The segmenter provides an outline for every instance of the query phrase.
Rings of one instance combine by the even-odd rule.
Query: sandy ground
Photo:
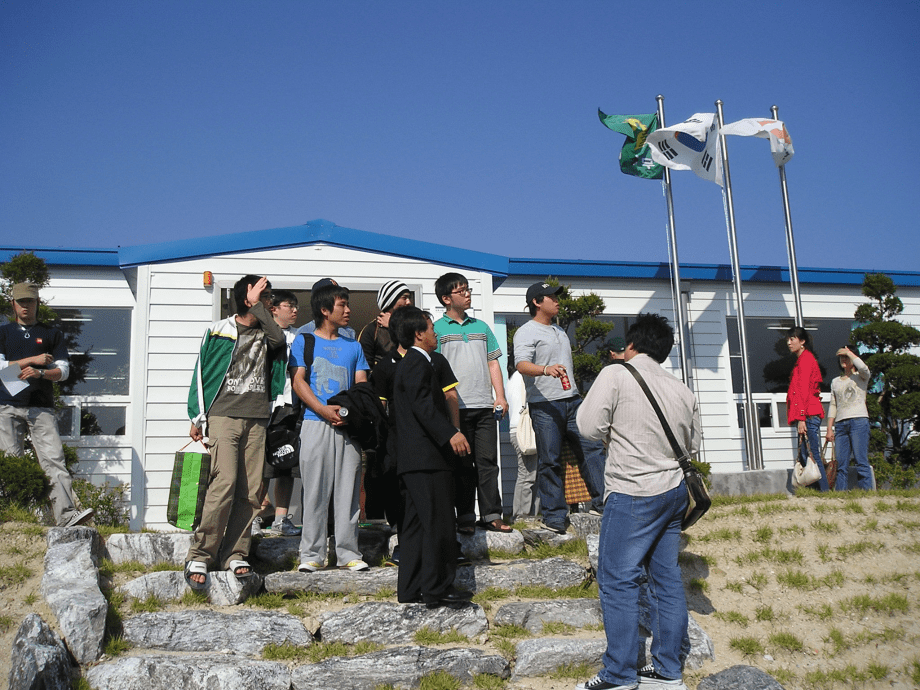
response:
[[[754,665],[779,679],[787,689],[829,688],[906,689],[920,686],[920,498],[870,494],[829,498],[811,496],[715,508],[687,533],[688,538],[681,555],[689,609],[714,642],[716,659],[701,670],[685,673],[685,683],[693,690],[703,677],[737,664]],[[54,621],[40,594],[44,532],[24,523],[0,523],[0,678],[5,685],[9,676],[11,643],[19,624],[26,614],[35,610],[49,621]],[[579,678],[532,678],[506,685],[521,690],[570,690]],[[321,607],[312,603],[306,613],[308,626],[315,624]],[[578,631],[574,637],[603,637],[603,632]],[[490,618],[501,605],[515,598],[492,602]],[[475,646],[495,652],[489,642]]]

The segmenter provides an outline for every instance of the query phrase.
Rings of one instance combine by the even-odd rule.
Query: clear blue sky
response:
[[[920,191],[912,166],[920,153],[920,49],[920,2],[764,2],[713,2],[640,4],[605,1],[203,1],[46,2],[6,0],[0,6],[0,242],[17,246],[112,247],[295,225],[321,217],[357,229],[519,257],[667,261],[666,214],[660,183],[622,176],[616,161],[623,137],[602,127],[596,113],[654,112],[656,94],[663,94],[670,125],[724,101],[725,120],[767,116],[776,103],[797,149],[786,169],[800,266],[920,270],[917,231]],[[733,137],[728,140],[741,260],[745,265],[787,263],[778,176],[765,141]],[[689,172],[673,173],[680,261],[727,264],[729,256],[720,190]]]

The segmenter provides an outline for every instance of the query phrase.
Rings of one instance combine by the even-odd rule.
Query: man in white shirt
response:
[[[661,367],[674,345],[673,331],[665,318],[655,314],[641,314],[626,333],[625,366],[616,363],[602,369],[577,414],[577,424],[584,437],[607,444],[605,472],[605,502],[597,576],[608,644],[603,667],[597,676],[575,687],[590,690],[687,690],[681,679],[680,649],[687,629],[688,617],[678,557],[681,523],[689,500],[683,474],[660,421],[642,388],[626,366],[633,366],[647,384],[682,449],[694,455],[700,448],[701,424],[698,403],[688,387]],[[647,571],[654,669],[637,670],[639,646],[639,586]]]

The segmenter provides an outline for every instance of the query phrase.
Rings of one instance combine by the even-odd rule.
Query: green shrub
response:
[[[97,526],[123,527],[127,525],[130,517],[128,509],[125,504],[125,494],[128,488],[128,484],[118,484],[113,486],[107,481],[101,486],[97,486],[84,479],[74,479],[73,484],[73,490],[81,505],[85,508],[91,508],[94,512],[94,521]]]
[[[13,504],[25,508],[33,508],[41,504],[47,499],[50,489],[50,481],[34,456],[18,456],[10,455],[0,452],[0,501],[6,504]]]
[[[692,458],[690,461],[692,468],[698,471],[702,477],[707,488],[710,489],[712,485],[710,477],[711,473],[711,464],[707,462],[703,462]]]
[[[905,466],[897,462],[891,462],[881,453],[869,453],[869,459],[875,473],[876,483],[878,488],[904,489],[916,486],[920,478],[920,474],[917,469]]]

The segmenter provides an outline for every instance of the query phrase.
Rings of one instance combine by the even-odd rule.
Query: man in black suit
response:
[[[430,355],[438,347],[430,315],[415,307],[403,307],[397,333],[398,343],[408,351],[396,368],[393,410],[395,414],[397,470],[405,500],[405,513],[399,538],[401,554],[398,582],[398,600],[403,603],[424,602],[432,607],[442,604],[467,601],[472,593],[458,591],[453,587],[458,553],[455,535],[455,516],[453,507],[455,454],[463,456],[470,452],[470,447],[462,433],[451,423],[444,394],[436,379]]]

